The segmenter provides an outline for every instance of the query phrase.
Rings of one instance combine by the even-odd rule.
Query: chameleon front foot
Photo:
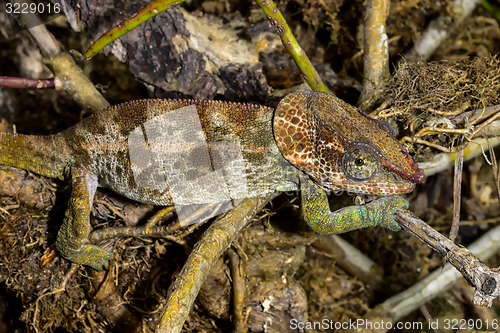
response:
[[[85,244],[76,249],[68,249],[63,242],[56,241],[56,247],[61,256],[70,261],[75,263],[89,266],[93,268],[98,271],[101,271],[108,268],[109,262],[113,257],[112,253],[101,248],[95,245],[89,244]]]
[[[378,199],[365,205],[366,209],[370,212],[368,214],[373,221],[377,221],[379,226],[384,227],[390,230],[395,231],[400,231],[401,227],[396,223],[393,217],[393,213],[400,209],[408,209],[409,205],[408,201],[407,201],[400,196],[391,196]]]
[[[88,239],[91,228],[89,216],[93,200],[98,183],[97,176],[88,171],[85,166],[85,158],[82,163],[78,163],[79,159],[83,157],[78,155],[74,164],[71,168],[71,182],[72,186],[70,199],[63,223],[59,230],[56,242],[56,248],[62,257],[75,263],[89,266],[98,271],[108,268],[110,259],[113,258],[113,254],[95,245],[90,244]]]

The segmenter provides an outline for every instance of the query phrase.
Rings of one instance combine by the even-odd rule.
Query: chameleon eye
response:
[[[342,170],[346,177],[353,180],[357,181],[361,181],[370,179],[374,177],[378,172],[380,167],[380,162],[376,155],[364,148],[360,147],[356,147],[349,150],[343,155],[342,160]]]

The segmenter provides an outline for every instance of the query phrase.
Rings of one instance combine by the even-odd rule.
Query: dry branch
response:
[[[500,275],[497,269],[491,269],[485,265],[470,251],[464,247],[460,247],[416,217],[409,211],[400,210],[395,213],[395,220],[402,228],[421,240],[444,257],[450,264],[454,266],[475,289],[475,293],[473,299],[473,303],[478,306],[484,306],[491,307],[492,301],[500,296]],[[499,250],[500,246],[494,246]]]
[[[364,47],[363,64],[364,62],[363,88],[360,106],[363,109],[369,108],[378,100],[385,90],[390,77],[389,69],[388,38],[386,32],[386,22],[389,11],[389,0],[372,0],[368,2],[366,10],[364,32]]]
[[[84,110],[91,111],[96,111],[109,106],[109,104],[85,75],[81,69],[67,53],[62,52],[53,36],[42,23],[36,15],[32,13],[23,13],[21,18],[27,26],[31,26],[29,32],[48,61],[48,65],[55,75],[55,80],[61,83],[64,90],[68,93],[81,105]],[[20,0],[19,3],[28,2],[24,0]]]
[[[464,19],[470,15],[475,8],[481,1],[479,0],[455,0],[454,3],[452,15],[447,17],[442,16],[431,22],[426,30],[422,35],[422,36],[415,44],[414,48],[409,52],[408,56],[413,57],[417,57],[421,59],[428,59],[434,52],[448,37],[453,27],[461,23]]]
[[[414,311],[427,302],[440,295],[455,284],[460,278],[460,274],[454,266],[464,264],[464,269],[473,273],[475,278],[484,279],[480,281],[481,288],[480,293],[498,295],[498,273],[496,269],[489,269],[484,265],[465,248],[461,248],[450,242],[443,242],[448,245],[436,245],[446,252],[449,245],[459,251],[451,255],[455,260],[436,270],[406,290],[388,299],[368,312],[360,323],[385,323],[384,329],[370,330],[366,326],[354,331],[360,333],[376,332],[381,333],[386,332],[389,326]],[[422,221],[415,218],[408,212],[399,210],[396,214],[397,221],[403,228],[421,239],[426,239],[428,243],[444,237],[429,227]],[[500,225],[488,232],[468,247],[473,252],[481,259],[486,260],[500,250]],[[353,330],[345,330],[341,332],[353,332]],[[432,236],[428,239],[427,232]],[[490,289],[496,282],[496,287]],[[476,300],[477,291],[474,300]]]
[[[216,260],[221,256],[244,226],[271,200],[277,195],[272,192],[265,195],[258,197],[244,199],[233,209],[213,222],[196,245],[185,264],[180,274],[173,284],[169,298],[163,312],[161,320],[156,332],[161,333],[173,333],[180,332],[202,285]]]

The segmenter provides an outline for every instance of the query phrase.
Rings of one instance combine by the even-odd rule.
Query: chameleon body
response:
[[[347,207],[335,212],[330,212],[325,190],[347,190],[353,193],[387,195],[410,192],[424,178],[423,174],[396,139],[388,126],[363,114],[360,110],[331,95],[309,91],[299,91],[286,96],[275,110],[259,105],[197,100],[142,100],[125,103],[102,110],[63,132],[47,136],[33,136],[17,134],[0,133],[0,163],[28,170],[44,176],[70,180],[71,194],[64,220],[57,237],[56,248],[62,256],[76,263],[88,265],[98,270],[106,268],[112,256],[110,252],[89,243],[88,238],[91,229],[89,217],[96,188],[102,186],[140,202],[161,205],[172,205],[174,201],[207,203],[220,201],[218,190],[211,193],[176,192],[177,198],[173,199],[173,184],[184,184],[214,170],[218,161],[237,161],[218,166],[229,184],[243,184],[243,190],[235,191],[230,188],[228,192],[232,200],[259,195],[269,191],[291,191],[301,189],[304,218],[312,229],[321,234],[339,233],[370,226],[381,225],[394,230],[399,228],[390,215],[408,203],[398,196],[385,197],[362,206]],[[186,134],[188,125],[183,117],[168,118],[168,126],[173,129],[166,135],[154,121],[177,110],[186,108],[196,112],[208,149],[209,164],[198,163],[202,154],[196,144],[186,144],[194,134]],[[226,159],[233,152],[239,156],[237,160]],[[131,140],[137,132],[141,140]],[[178,176],[176,170],[184,170]]]

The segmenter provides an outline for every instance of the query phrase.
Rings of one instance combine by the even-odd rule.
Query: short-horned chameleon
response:
[[[259,105],[202,100],[138,100],[111,107],[100,111],[61,133],[45,136],[0,133],[0,163],[28,170],[44,176],[70,180],[71,194],[64,220],[57,237],[56,248],[62,256],[73,262],[90,266],[97,270],[105,269],[113,254],[88,242],[91,229],[89,217],[96,188],[101,185],[134,200],[157,205],[171,205],[176,201],[202,203],[208,203],[220,200],[222,190],[191,191],[180,186],[190,180],[200,179],[205,173],[220,170],[219,175],[226,180],[226,194],[233,200],[254,196],[270,191],[282,191],[301,190],[304,218],[313,230],[321,234],[333,234],[378,225],[394,230],[400,229],[391,216],[394,211],[407,206],[407,202],[395,194],[410,192],[425,176],[394,136],[390,128],[384,123],[368,117],[358,109],[329,94],[309,91],[298,91],[284,97],[275,110]],[[330,211],[325,191],[346,190],[353,193],[380,195],[384,197],[365,205],[346,207],[334,212]],[[183,117],[170,117],[166,123],[162,117],[182,108],[195,110],[209,153],[201,153],[198,145],[186,143],[188,124],[183,124]],[[200,163],[200,156],[210,161],[209,165]]]

